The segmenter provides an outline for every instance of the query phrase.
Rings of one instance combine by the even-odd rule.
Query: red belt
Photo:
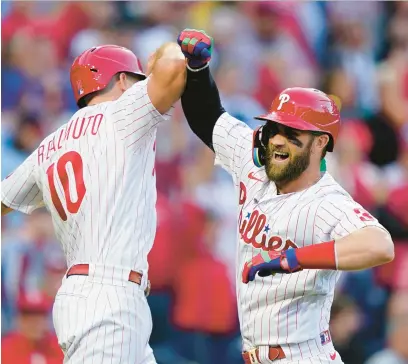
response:
[[[259,356],[259,348],[255,348],[247,352],[242,353],[243,361],[244,359],[245,364],[253,364],[260,363]],[[275,346],[277,347],[269,347],[269,359],[273,361],[275,360],[282,359],[286,357],[284,352],[282,348],[279,346]]]
[[[68,271],[65,277],[68,277],[74,275],[79,275],[88,276],[89,274],[89,264],[79,264],[72,266]],[[131,282],[141,285],[142,274],[138,272],[132,270],[129,274],[128,280]]]

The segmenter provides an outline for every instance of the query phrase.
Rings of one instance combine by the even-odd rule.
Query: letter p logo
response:
[[[280,110],[282,108],[283,104],[289,101],[290,100],[290,96],[286,94],[282,93],[279,97],[280,102],[278,107],[277,110]]]

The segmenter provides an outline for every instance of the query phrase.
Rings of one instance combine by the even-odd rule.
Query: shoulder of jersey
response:
[[[316,184],[305,191],[304,193],[300,192],[300,197],[299,202],[308,203],[312,201],[320,205],[325,204],[329,205],[332,204],[336,205],[343,204],[347,201],[352,201],[352,198],[349,193],[342,188],[330,175],[326,175]]]
[[[325,206],[329,207],[334,205],[341,210],[343,206],[347,206],[351,204],[355,204],[355,202],[349,193],[343,189],[340,185],[336,185],[338,186],[329,187],[325,190],[323,189],[311,195],[314,201],[321,206]]]
[[[327,172],[323,180],[321,182],[321,187],[329,189],[330,193],[329,195],[336,199],[340,198],[351,199],[351,197],[349,193],[335,180],[333,176],[332,176],[328,173]]]

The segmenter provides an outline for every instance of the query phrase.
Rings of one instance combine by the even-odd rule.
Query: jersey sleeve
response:
[[[331,229],[330,238],[336,240],[348,235],[355,231],[365,227],[372,226],[379,227],[387,231],[379,222],[378,220],[367,211],[359,204],[351,199],[346,200],[338,203],[330,203],[325,206],[327,214],[335,217],[332,231]]]
[[[216,156],[214,164],[222,166],[225,170],[231,174],[235,182],[239,180],[242,168],[243,168],[245,163],[252,160],[252,144],[253,130],[244,123],[233,117],[227,113],[225,113],[220,116],[215,125],[213,133],[213,145]]]
[[[31,214],[36,209],[44,206],[42,191],[40,189],[35,179],[36,167],[36,161],[37,149],[12,173],[2,181],[1,192],[1,196],[2,203],[11,208],[27,214]]]
[[[126,147],[130,149],[137,149],[138,145],[145,140],[143,139],[152,134],[160,122],[171,119],[173,107],[163,115],[155,108],[150,99],[148,93],[147,86],[149,78],[145,80],[138,82],[125,92],[118,101],[112,113],[113,122]]]

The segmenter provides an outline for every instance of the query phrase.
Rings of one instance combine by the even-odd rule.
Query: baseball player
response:
[[[177,43],[167,43],[158,49],[149,60],[147,76],[143,73],[139,59],[128,49],[113,45],[98,46],[88,50],[75,59],[70,72],[71,85],[79,108],[69,122],[47,137],[40,145],[2,184],[2,215],[12,210],[30,213],[43,205],[50,211],[56,235],[60,241],[66,256],[68,269],[56,297],[53,309],[53,320],[60,345],[65,355],[65,363],[125,363],[140,364],[156,362],[148,342],[152,327],[150,311],[144,293],[148,285],[147,274],[148,267],[147,256],[152,246],[156,230],[155,145],[156,129],[159,123],[170,118],[172,106],[184,89],[186,76],[185,59]]]
[[[205,32],[187,29],[179,35],[178,41],[187,60],[187,84],[181,99],[184,112],[191,128],[204,143],[215,152],[216,162],[230,173],[235,183],[239,208],[238,217],[238,240],[236,273],[238,309],[243,346],[244,363],[343,363],[332,343],[329,330],[330,309],[333,299],[335,285],[341,271],[361,270],[389,262],[394,257],[393,243],[389,233],[366,211],[326,172],[319,169],[326,152],[333,152],[340,125],[340,113],[333,99],[319,90],[296,87],[284,90],[273,101],[269,112],[256,118],[265,121],[264,125],[255,131],[228,114],[222,107],[217,88],[208,67],[213,41]]]

